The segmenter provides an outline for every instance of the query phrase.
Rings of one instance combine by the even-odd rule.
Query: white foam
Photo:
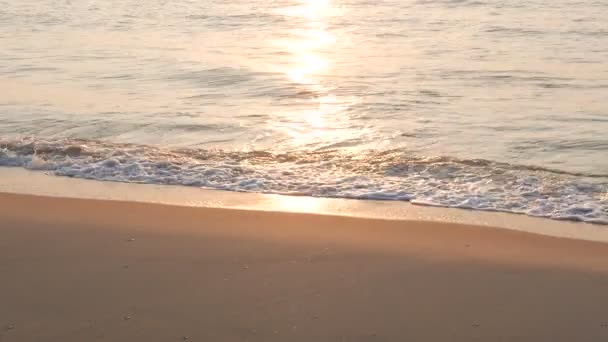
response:
[[[325,197],[410,201],[415,204],[510,212],[542,217],[608,224],[608,178],[558,173],[547,170],[480,161],[460,161],[448,158],[419,159],[406,156],[400,152],[362,154],[355,156],[334,152],[322,153],[300,153],[276,155],[266,152],[239,152],[188,150],[171,151],[147,146],[110,144],[90,141],[85,142],[69,141],[42,142],[38,141],[1,142],[0,165],[50,171],[55,175],[110,181],[181,185],[234,191],[291,194]]]

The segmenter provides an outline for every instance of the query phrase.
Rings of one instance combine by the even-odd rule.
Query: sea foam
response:
[[[177,149],[171,150],[148,146],[79,140],[40,141],[25,139],[12,141],[0,141],[0,165],[47,171],[55,175],[109,181],[180,185],[223,190],[361,199],[410,201],[415,204],[518,213],[548,218],[608,224],[608,175],[570,173],[538,167],[506,164],[483,160],[463,160],[447,157],[423,158],[410,155],[407,151],[364,152],[356,154],[335,151],[313,152],[275,153],[267,151],[233,151],[190,149]]]

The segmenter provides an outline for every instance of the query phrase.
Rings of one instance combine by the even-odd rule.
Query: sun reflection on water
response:
[[[307,197],[299,196],[293,196],[278,195],[269,197],[270,203],[270,207],[279,211],[295,212],[314,213],[322,212],[322,210],[324,207],[324,200],[316,198]]]
[[[296,38],[286,42],[286,47],[288,51],[292,56],[292,61],[290,67],[286,73],[290,80],[295,83],[304,84],[319,84],[318,76],[329,71],[330,65],[327,55],[323,50],[336,42],[336,38],[326,29],[326,18],[332,11],[329,0],[305,0],[299,5],[287,8],[282,12],[296,22],[301,22],[302,27],[293,31]]]
[[[284,67],[281,71],[296,92],[289,109],[275,113],[274,128],[281,131],[289,140],[288,145],[297,147],[321,148],[355,138],[361,134],[361,130],[354,130],[347,111],[358,99],[338,95],[338,85],[331,81],[336,57],[336,46],[339,42],[338,38],[330,28],[334,18],[343,14],[333,5],[331,0],[298,0],[296,5],[281,9],[279,13],[287,18],[290,24],[287,34],[287,38],[283,37],[277,42],[289,56],[285,61]]]
[[[288,75],[291,80],[296,83],[307,84],[314,84],[315,82],[312,76],[320,73],[327,70],[328,66],[328,63],[326,59],[314,54],[303,54],[296,57],[297,66],[296,66],[288,71]]]

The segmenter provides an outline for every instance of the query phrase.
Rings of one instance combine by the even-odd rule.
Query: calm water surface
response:
[[[67,1],[61,0],[0,0],[0,138],[3,142],[0,164],[52,170],[55,174],[99,179],[178,184],[238,190],[304,194],[318,196],[401,199],[429,204],[520,212],[542,216],[608,222],[608,53],[608,2],[591,0],[472,1],[410,0],[286,0],[282,1],[146,0]]]

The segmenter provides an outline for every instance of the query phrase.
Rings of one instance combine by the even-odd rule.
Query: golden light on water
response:
[[[311,78],[313,75],[318,74],[326,70],[328,66],[327,60],[317,55],[313,54],[304,54],[297,57],[296,62],[297,66],[296,66],[288,71],[288,75],[291,80],[296,83],[315,83]]]
[[[334,6],[331,0],[298,0],[294,6],[284,8],[278,11],[290,22],[290,28],[286,31],[287,35],[275,42],[288,54],[281,70],[289,82],[297,89],[297,98],[289,109],[276,112],[272,125],[288,137],[290,145],[320,148],[351,139],[361,134],[361,129],[354,131],[350,126],[349,107],[356,103],[358,99],[336,95],[336,84],[329,82],[332,73],[336,72],[334,63],[340,63],[339,55],[336,51],[336,45],[340,43],[339,38],[330,29],[333,19],[343,13]]]
[[[270,207],[275,208],[279,211],[296,212],[300,212],[311,213],[320,212],[323,207],[323,201],[316,198],[299,196],[289,196],[279,195],[270,197]]]
[[[329,0],[303,0],[304,3],[307,3],[313,6],[321,7],[328,7],[330,2]]]
[[[283,12],[288,15],[296,17],[303,17],[311,20],[315,20],[321,17],[327,13],[332,9],[331,2],[330,0],[298,0],[299,4],[295,6],[284,9]]]
[[[329,71],[330,65],[327,55],[322,50],[328,48],[329,45],[335,43],[335,37],[326,30],[325,16],[332,11],[331,5],[329,0],[303,0],[299,5],[285,9],[284,13],[295,21],[302,21],[302,27],[294,31],[296,38],[286,42],[286,47],[292,56],[291,64],[286,73],[289,78],[292,82],[304,84],[318,84],[316,77]]]

